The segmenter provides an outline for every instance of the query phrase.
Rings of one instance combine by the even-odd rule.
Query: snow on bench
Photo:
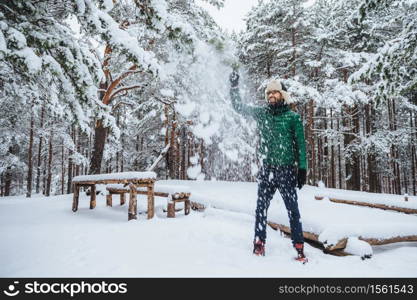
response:
[[[74,177],[72,181],[73,183],[92,182],[103,182],[114,181],[133,180],[156,179],[156,172],[120,172],[118,173],[101,174],[93,175],[83,175]]]

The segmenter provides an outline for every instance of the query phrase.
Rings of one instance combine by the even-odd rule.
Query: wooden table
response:
[[[125,172],[121,173],[102,174],[94,175],[90,175],[78,176],[73,179],[74,191],[72,210],[75,213],[78,209],[80,187],[87,186],[91,187],[90,204],[90,209],[94,209],[96,205],[96,184],[122,184],[130,189],[130,193],[128,215],[128,220],[137,219],[137,188],[141,187],[145,187],[147,190],[148,210],[147,214],[149,219],[154,218],[154,185],[156,178],[156,174],[153,172]]]

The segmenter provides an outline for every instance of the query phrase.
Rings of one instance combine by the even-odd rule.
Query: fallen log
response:
[[[408,214],[417,214],[417,209],[407,208],[395,206],[390,206],[382,204],[372,203],[363,202],[351,200],[346,200],[334,198],[329,198],[329,200],[336,203],[348,204],[352,205],[363,206],[387,210],[391,210],[401,212]]]
[[[402,242],[406,242],[411,241],[409,242],[417,241],[417,235],[411,235],[407,236],[398,236],[390,238],[381,239],[373,238],[368,238],[358,237],[358,239],[366,242],[372,245],[383,245],[393,243]],[[337,250],[343,250],[346,247],[348,238],[344,238],[340,240],[334,245],[330,245],[326,247],[319,239],[319,235],[314,233],[303,231],[304,238],[310,241],[321,244],[325,250],[325,252],[333,252]],[[287,234],[291,234],[291,229],[287,226],[268,221],[268,225],[275,230],[279,230]],[[343,253],[342,251],[338,252]]]

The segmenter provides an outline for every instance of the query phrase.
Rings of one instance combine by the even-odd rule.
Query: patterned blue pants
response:
[[[266,240],[267,212],[271,201],[277,189],[278,189],[284,201],[288,214],[291,231],[291,237],[293,244],[298,243],[303,243],[302,225],[300,221],[300,215],[298,207],[296,189],[296,176],[294,166],[263,166],[260,171],[258,177],[258,197],[256,210],[255,231],[255,241],[258,240],[265,242]]]

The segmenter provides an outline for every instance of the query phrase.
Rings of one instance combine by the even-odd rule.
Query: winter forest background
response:
[[[276,77],[283,78],[296,102],[293,108],[301,115],[304,123],[308,155],[308,184],[316,185],[321,181],[328,187],[362,191],[416,195],[417,87],[417,0],[318,0],[307,6],[304,1],[287,0],[260,1],[246,17],[246,30],[230,35],[217,26],[208,13],[193,0],[8,0],[0,0],[0,176],[1,196],[38,193],[46,195],[72,193],[71,179],[76,175],[147,170],[170,144],[168,152],[154,169],[160,179],[190,179],[254,181],[257,168],[257,134],[255,123],[238,115],[232,108],[229,96],[229,75],[233,67],[238,67],[242,78],[241,91],[243,102],[264,105],[263,92],[267,80]],[[223,0],[205,0],[221,8]]]

